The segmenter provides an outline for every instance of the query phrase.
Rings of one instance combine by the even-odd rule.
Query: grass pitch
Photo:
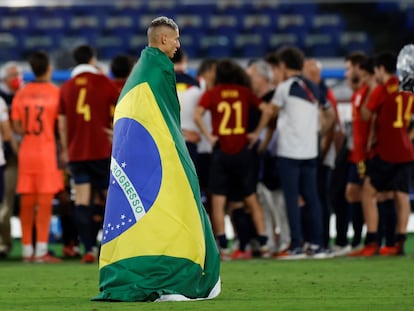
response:
[[[61,264],[25,264],[16,259],[0,262],[0,310],[87,310],[91,311],[102,310],[213,310],[376,310],[414,310],[414,258],[411,254],[405,257],[393,258],[342,258],[323,260],[282,261],[272,260],[259,260],[224,262],[222,266],[222,292],[218,298],[210,301],[150,303],[121,303],[93,302],[89,299],[98,293],[98,265],[81,265],[78,261],[68,260]]]

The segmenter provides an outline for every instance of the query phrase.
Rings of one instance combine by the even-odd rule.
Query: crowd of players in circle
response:
[[[347,134],[339,119],[335,95],[321,77],[321,63],[315,59],[307,59],[300,49],[288,45],[259,59],[250,60],[245,68],[232,59],[204,59],[200,61],[196,77],[188,73],[187,57],[183,49],[178,49],[172,60],[176,74],[177,93],[180,104],[182,132],[198,175],[203,203],[209,214],[222,260],[238,260],[258,257],[280,259],[329,258],[340,256],[361,257],[403,255],[410,209],[409,192],[411,188],[414,132],[410,132],[414,95],[400,90],[396,70],[396,54],[386,51],[370,56],[358,51],[345,57],[345,77],[352,92],[352,132]],[[110,62],[111,75],[107,76],[98,66],[94,49],[87,44],[75,48],[72,54],[76,64],[69,79],[57,87],[51,80],[53,68],[48,54],[41,51],[33,52],[28,60],[35,77],[33,81],[23,83],[21,69],[17,62],[8,62],[1,67],[0,102],[0,127],[2,144],[0,150],[0,256],[9,256],[13,243],[10,231],[10,218],[13,212],[18,212],[22,230],[22,261],[28,262],[60,263],[62,259],[50,252],[48,243],[53,199],[58,201],[58,213],[62,228],[63,258],[79,257],[82,263],[95,263],[99,255],[99,232],[102,226],[108,185],[114,108],[125,81],[137,60],[127,55],[119,55]],[[236,238],[229,240],[226,235],[226,214],[233,227]],[[331,240],[330,220],[334,212],[336,236]],[[353,237],[349,239],[348,228],[352,224]],[[367,236],[362,237],[364,224]]]

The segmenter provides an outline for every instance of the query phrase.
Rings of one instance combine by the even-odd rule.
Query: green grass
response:
[[[343,258],[324,260],[283,261],[271,260],[259,260],[224,262],[222,266],[222,292],[219,297],[211,301],[152,303],[121,303],[93,302],[89,299],[98,293],[98,265],[82,265],[76,260],[68,260],[61,264],[52,265],[40,264],[23,264],[16,258],[0,262],[0,310],[92,310],[227,310],[231,311],[254,310],[414,310],[414,257],[411,252],[408,256],[395,258]]]

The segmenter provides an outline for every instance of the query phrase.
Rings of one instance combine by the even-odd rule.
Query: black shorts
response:
[[[75,161],[69,163],[69,168],[73,179],[75,184],[79,184],[90,183],[94,188],[99,189],[107,189],[109,184],[110,170],[110,158],[106,159],[85,161]]]
[[[199,179],[200,186],[203,190],[204,189],[208,188],[208,184],[210,171],[210,167],[212,155],[211,153],[199,153],[197,159],[196,168]]]
[[[348,177],[347,182],[353,184],[357,184],[362,186],[366,173],[366,165],[365,161],[361,161],[357,163],[355,163],[349,162],[348,171]]]
[[[371,183],[376,190],[380,192],[385,191],[398,191],[406,193],[410,193],[411,189],[412,168],[413,162],[399,163],[393,163],[384,161],[377,156],[367,162],[367,176],[369,176],[371,180]]]
[[[213,152],[209,180],[209,189],[211,193],[227,196],[229,200],[236,201],[240,201],[251,194],[256,192],[258,165],[257,156],[255,151],[246,147],[243,150],[236,154],[229,154],[223,153],[220,149],[216,148]]]

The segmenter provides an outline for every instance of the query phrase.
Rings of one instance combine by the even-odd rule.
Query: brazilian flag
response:
[[[172,61],[157,48],[145,47],[138,62],[135,66],[121,94],[115,110],[113,145],[111,163],[111,176],[107,199],[99,264],[100,294],[93,300],[122,301],[150,301],[208,299],[216,297],[220,291],[220,260],[208,217],[201,203],[198,179],[181,133],[179,106],[175,88],[176,84]]]

